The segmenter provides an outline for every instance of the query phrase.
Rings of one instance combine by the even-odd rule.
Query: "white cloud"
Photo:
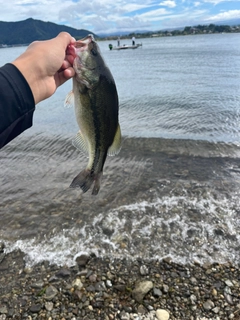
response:
[[[162,2],[158,5],[165,6],[171,8],[177,7],[176,6],[176,5],[175,1],[171,0],[166,0]]]
[[[233,3],[238,4],[240,0],[235,0],[230,4],[230,0],[161,0],[158,2],[154,0],[87,0],[35,0],[38,2],[33,2],[33,0],[14,0],[10,1],[0,0],[1,11],[0,12],[0,20],[5,21],[17,21],[26,19],[30,17],[45,21],[49,21],[60,24],[61,23],[79,29],[86,29],[92,32],[97,33],[107,32],[145,30],[159,30],[165,28],[183,27],[186,25],[192,25],[204,22],[210,22],[239,18],[240,14],[239,10],[231,10]],[[196,10],[203,8],[205,10]]]
[[[206,19],[204,20],[207,21],[219,21],[235,19],[239,19],[240,15],[240,10],[230,10],[228,11],[219,13],[219,14],[209,17]]]
[[[240,0],[234,0],[236,1],[230,0],[205,0],[202,2],[207,3],[214,4],[215,5],[219,4],[223,2],[240,2]]]
[[[161,9],[153,10],[147,12],[140,15],[143,18],[148,18],[152,19],[153,18],[157,18],[163,15],[165,15],[169,13],[166,9],[162,8]]]

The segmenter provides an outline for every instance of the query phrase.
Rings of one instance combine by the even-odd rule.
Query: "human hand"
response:
[[[18,68],[25,78],[30,86],[35,100],[35,104],[51,96],[55,92],[58,87],[74,76],[75,72],[72,66],[74,58],[72,55],[66,53],[68,45],[75,43],[76,40],[69,34],[65,32],[61,32],[56,38],[44,41],[36,41],[29,45],[26,51],[15,60],[12,63]]]

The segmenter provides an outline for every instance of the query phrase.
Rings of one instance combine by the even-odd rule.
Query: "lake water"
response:
[[[65,95],[71,90],[71,81],[59,88],[55,95],[37,106],[34,116],[34,126],[0,150],[0,189],[1,193],[0,212],[0,240],[5,241],[7,253],[19,247],[26,253],[26,260],[30,265],[45,259],[52,263],[72,265],[76,256],[83,252],[93,252],[99,256],[156,258],[171,257],[174,261],[184,263],[195,261],[202,263],[230,261],[238,265],[240,256],[240,62],[239,34],[215,34],[209,35],[139,39],[143,46],[135,50],[110,51],[108,47],[109,41],[99,42],[103,55],[115,78],[120,99],[120,123],[123,135],[123,146],[118,156],[107,158],[100,192],[96,198],[89,192],[83,195],[79,190],[69,189],[70,182],[86,165],[87,159],[72,146],[71,140],[78,130],[73,109],[63,108]],[[8,48],[0,50],[0,65],[12,60],[27,48]],[[122,40],[122,44],[130,44],[130,40]]]

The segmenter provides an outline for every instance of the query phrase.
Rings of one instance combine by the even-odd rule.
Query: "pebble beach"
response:
[[[124,320],[134,319],[139,320],[209,320],[240,319],[240,273],[238,268],[230,264],[211,264],[201,265],[197,263],[186,265],[176,264],[169,259],[161,260],[138,260],[101,258],[94,255],[83,254],[76,258],[76,264],[71,267],[61,267],[44,262],[38,264],[32,267],[26,267],[23,254],[20,250],[4,255],[4,244],[2,244],[0,259],[0,320],[13,319],[24,319],[28,320],[39,319],[51,320],[56,319],[65,320],[69,319],[74,320],[82,319],[109,320],[117,319]]]

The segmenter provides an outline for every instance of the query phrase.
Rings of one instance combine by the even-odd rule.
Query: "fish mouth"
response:
[[[94,36],[91,34],[89,34],[89,35],[82,39],[77,41],[73,44],[70,44],[67,48],[67,52],[66,50],[67,55],[71,55],[75,57],[77,56],[77,52],[85,51],[88,47],[88,46],[91,42],[95,42]]]
[[[82,39],[75,42],[74,46],[76,46],[74,47],[81,50],[79,51],[84,51],[88,46],[91,42],[95,42],[94,37],[92,34],[89,34],[89,35]]]

